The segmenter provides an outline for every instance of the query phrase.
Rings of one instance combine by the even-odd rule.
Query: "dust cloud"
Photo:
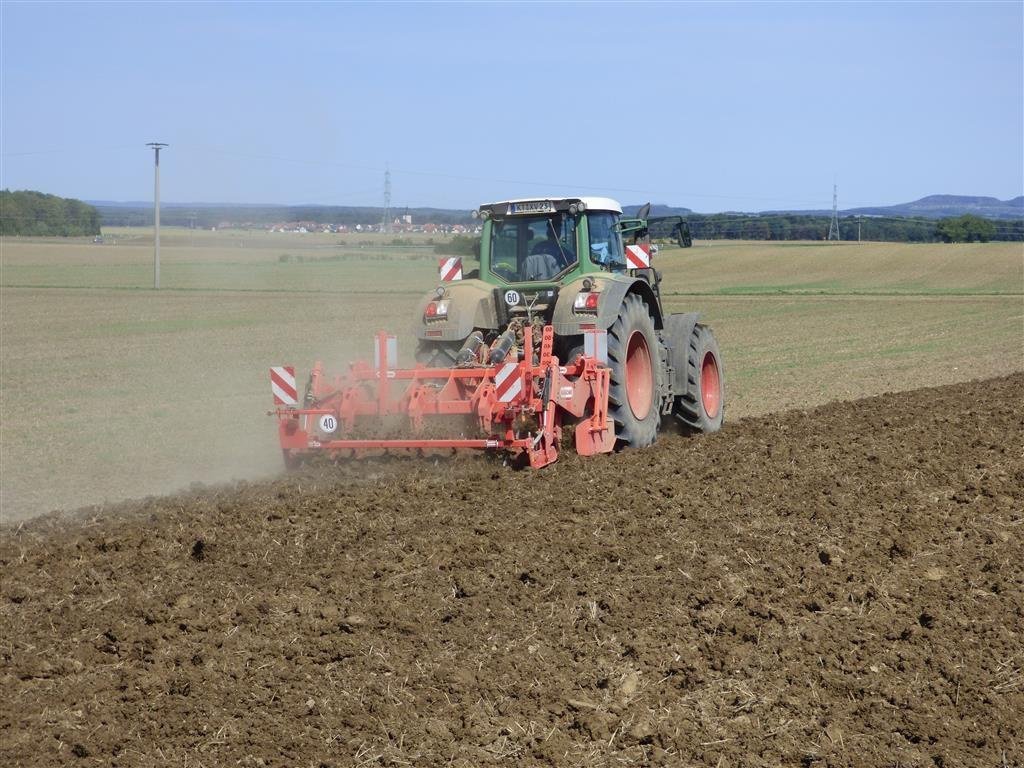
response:
[[[158,293],[146,290],[5,290],[3,306],[3,438],[0,445],[0,522],[9,525],[43,513],[173,492],[195,485],[270,478],[283,471],[269,382],[270,366],[293,365],[302,391],[314,361],[322,360],[328,372],[341,374],[353,360],[372,360],[374,332],[386,330],[397,335],[402,364],[411,363],[415,341],[410,332],[417,300],[434,286],[434,259],[375,259],[372,250],[343,249],[286,237],[274,241],[264,233],[233,235],[212,241],[209,233],[197,233],[195,247],[181,231],[164,237],[162,252],[163,289]],[[152,253],[149,243],[106,246],[90,258],[124,271],[150,269]],[[398,291],[387,291],[399,276]]]

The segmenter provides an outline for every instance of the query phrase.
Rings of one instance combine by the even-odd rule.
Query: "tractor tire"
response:
[[[451,368],[455,366],[461,344],[453,342],[440,342],[420,340],[415,355],[416,362],[431,368]]]
[[[709,433],[719,431],[724,421],[725,400],[724,369],[719,348],[712,331],[709,327],[698,323],[694,327],[688,340],[687,377],[689,392],[675,398],[673,413],[688,432]]]
[[[660,423],[659,393],[662,389],[661,382],[664,375],[658,341],[650,309],[639,295],[630,294],[625,297],[616,320],[608,330],[608,363],[611,370],[609,396],[609,415],[615,421],[616,449],[647,447],[655,441]]]

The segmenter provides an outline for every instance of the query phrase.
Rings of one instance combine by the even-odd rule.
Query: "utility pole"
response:
[[[838,216],[837,197],[837,185],[834,183],[833,204],[832,217],[827,240],[840,240]]]
[[[169,146],[165,143],[153,142],[146,145],[153,148],[155,164],[154,181],[154,212],[155,216],[154,237],[154,290],[160,290],[160,191],[159,162],[160,150]]]
[[[391,233],[391,179],[389,167],[386,167],[384,178],[384,208],[381,231],[387,233]]]

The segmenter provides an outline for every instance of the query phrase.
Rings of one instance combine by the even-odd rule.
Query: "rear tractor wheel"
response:
[[[725,405],[724,369],[718,345],[710,328],[701,324],[696,324],[688,341],[687,376],[689,392],[675,398],[674,413],[687,429],[694,432],[708,433],[718,431],[723,424]]]
[[[658,397],[662,372],[653,318],[647,305],[638,295],[632,294],[626,296],[616,320],[608,330],[608,364],[611,369],[609,397],[609,415],[615,422],[617,447],[639,448],[649,446],[655,441],[660,421]]]

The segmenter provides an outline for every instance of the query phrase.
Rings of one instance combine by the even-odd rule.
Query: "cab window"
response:
[[[576,250],[576,222],[575,217],[560,213],[552,215],[513,217],[493,220],[490,246],[490,270],[496,276],[507,282],[536,282],[551,281],[574,267],[578,261]]]
[[[626,266],[621,235],[617,228],[618,215],[610,212],[596,212],[588,215],[589,246],[590,258],[593,263],[610,271],[624,270]]]

